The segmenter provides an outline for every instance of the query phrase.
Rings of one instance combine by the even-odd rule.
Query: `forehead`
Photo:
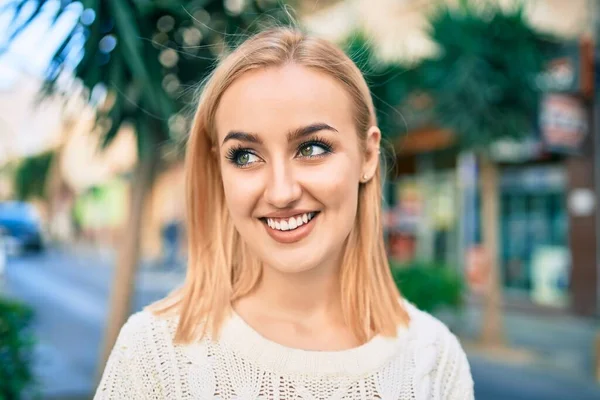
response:
[[[242,130],[255,133],[278,133],[317,122],[326,123],[344,130],[353,129],[353,117],[350,97],[342,84],[332,77],[317,70],[292,64],[281,67],[271,67],[247,72],[234,82],[223,94],[216,115],[216,122],[219,139],[223,137],[231,130]]]

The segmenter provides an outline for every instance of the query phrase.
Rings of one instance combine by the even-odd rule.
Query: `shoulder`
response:
[[[425,341],[432,341],[444,343],[455,341],[458,342],[456,337],[445,324],[430,314],[417,308],[417,307],[408,301],[404,301],[404,306],[410,318],[409,329],[408,328],[411,337]]]
[[[138,333],[150,331],[161,328],[166,328],[174,323],[176,324],[177,317],[173,316],[158,316],[153,312],[145,309],[131,315],[123,326],[122,331],[128,333]]]
[[[157,356],[168,341],[169,336],[166,323],[147,311],[143,311],[132,315],[122,327],[104,370],[102,378],[95,395],[94,400],[107,400],[129,398],[150,398],[147,394],[148,388],[157,393],[162,390],[161,378],[156,370]]]
[[[131,315],[121,329],[120,336],[127,339],[133,339],[145,337],[146,334],[155,330],[162,324],[158,317],[151,312],[146,310],[141,311]]]
[[[410,318],[410,322],[408,330],[410,339],[417,345],[424,347],[433,346],[439,355],[444,355],[441,353],[446,353],[455,356],[460,356],[465,354],[459,341],[456,336],[452,333],[446,325],[430,314],[419,309],[409,302],[405,302],[405,306]]]
[[[413,354],[417,381],[421,381],[421,389],[431,394],[431,389],[442,398],[455,399],[473,399],[473,382],[467,357],[457,337],[450,331],[446,325],[428,313],[420,310],[412,304],[405,302],[405,306],[411,320],[409,325],[408,334],[410,346]]]
[[[116,343],[114,348],[119,348],[131,357],[139,357],[146,353],[151,352],[158,347],[162,347],[167,343],[171,343],[176,328],[177,322],[175,317],[166,317],[158,316],[150,311],[144,310],[131,315],[121,329]]]

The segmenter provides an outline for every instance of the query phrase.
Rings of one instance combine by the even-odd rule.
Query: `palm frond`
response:
[[[458,135],[461,146],[473,148],[482,148],[501,138],[510,137],[517,138],[531,133],[538,106],[540,91],[535,82],[535,78],[541,71],[545,61],[554,47],[555,40],[548,35],[535,31],[525,17],[522,6],[503,11],[497,4],[479,8],[470,0],[462,1],[460,8],[442,7],[430,17],[430,35],[439,48],[438,55],[424,62],[421,67],[421,81],[434,100],[433,111],[437,124],[450,129]]]
[[[107,126],[102,143],[107,144],[118,134],[120,125],[129,121],[141,129],[137,133],[141,141],[146,135],[154,135],[158,142],[169,139],[168,120],[192,102],[191,90],[184,90],[203,80],[213,69],[222,49],[218,45],[230,41],[232,46],[261,26],[260,19],[284,20],[284,4],[278,0],[266,11],[253,2],[247,2],[241,13],[231,13],[223,0],[159,0],[149,1],[127,0],[62,0],[51,18],[51,23],[55,23],[78,2],[83,6],[85,18],[79,20],[57,49],[46,72],[45,82],[40,93],[40,98],[61,93],[61,76],[72,73],[91,91],[98,85],[105,86],[114,98],[109,109],[98,110],[99,126]],[[29,0],[19,0],[14,3],[10,42],[14,40],[44,12],[44,6],[51,0],[39,0],[31,14],[25,15]],[[84,40],[82,48],[78,48],[82,36]]]

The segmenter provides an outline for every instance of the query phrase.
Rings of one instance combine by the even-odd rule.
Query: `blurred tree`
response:
[[[498,268],[499,229],[498,224],[498,174],[496,165],[489,156],[489,146],[500,139],[525,137],[533,132],[539,100],[540,91],[536,84],[536,78],[543,68],[545,61],[555,48],[556,42],[553,38],[535,31],[527,20],[525,14],[524,3],[519,3],[511,9],[503,9],[495,2],[481,2],[470,0],[460,0],[458,7],[442,6],[430,18],[430,36],[440,49],[437,56],[424,61],[419,68],[421,75],[419,81],[432,100],[432,116],[438,126],[446,128],[455,133],[460,148],[477,152],[480,163],[482,202],[483,244],[490,256],[490,283],[485,295],[485,309],[482,333],[483,344],[496,345],[503,343],[501,318],[502,288]]]
[[[54,156],[54,152],[46,152],[40,154],[28,157],[21,161],[16,168],[14,180],[15,184],[15,195],[20,200],[26,200],[34,198],[46,199],[46,181],[52,162]]]
[[[382,146],[384,150],[382,156],[386,170],[381,172],[387,175],[394,175],[393,168],[397,159],[391,143],[399,136],[407,132],[409,120],[400,110],[400,106],[405,100],[418,86],[418,82],[416,78],[417,70],[397,62],[384,62],[377,56],[376,45],[368,35],[360,30],[351,33],[341,45],[346,54],[354,61],[363,74],[371,92],[376,113],[377,122],[382,134]],[[385,179],[383,188],[384,202],[388,204],[394,204],[395,191],[391,180]]]
[[[416,70],[405,66],[397,62],[383,62],[377,57],[375,45],[365,32],[358,31],[351,34],[342,44],[343,49],[359,68],[363,74],[371,92],[377,116],[378,125],[382,132],[383,138],[391,140],[397,138],[401,133],[406,132],[406,122],[398,107],[417,86],[414,77]]]
[[[281,0],[83,0],[79,1],[65,0],[13,0],[5,9],[13,12],[13,23],[9,34],[12,41],[47,10],[54,10],[53,22],[70,13],[78,13],[79,18],[55,53],[48,69],[42,95],[47,96],[60,92],[69,93],[68,77],[75,76],[78,83],[88,89],[89,101],[97,106],[97,129],[104,135],[103,146],[108,145],[118,134],[125,123],[134,126],[137,138],[138,162],[131,178],[132,191],[129,218],[124,230],[119,252],[111,297],[109,317],[100,367],[102,369],[119,332],[130,312],[134,279],[139,257],[144,208],[157,171],[166,156],[173,155],[188,131],[187,108],[193,104],[194,92],[193,87],[210,73],[219,57],[249,34],[257,31],[272,23],[286,21],[288,14]]]

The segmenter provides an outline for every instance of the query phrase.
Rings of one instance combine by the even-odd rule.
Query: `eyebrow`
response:
[[[316,123],[301,127],[300,127],[287,133],[287,141],[295,141],[312,134],[323,130],[327,130],[335,132],[339,131],[326,123]],[[231,140],[238,140],[244,142],[259,144],[263,144],[263,143],[258,134],[241,131],[230,131],[225,137],[222,143],[222,145]]]
[[[338,132],[336,129],[325,123],[315,123],[307,126],[301,127],[289,132],[287,135],[287,138],[289,142],[295,141],[310,135],[317,132],[324,130],[330,130],[328,131]]]
[[[238,140],[244,142],[259,144],[263,143],[259,136],[254,133],[249,133],[241,131],[230,131],[225,137],[222,143],[223,146],[227,141],[232,140]]]

